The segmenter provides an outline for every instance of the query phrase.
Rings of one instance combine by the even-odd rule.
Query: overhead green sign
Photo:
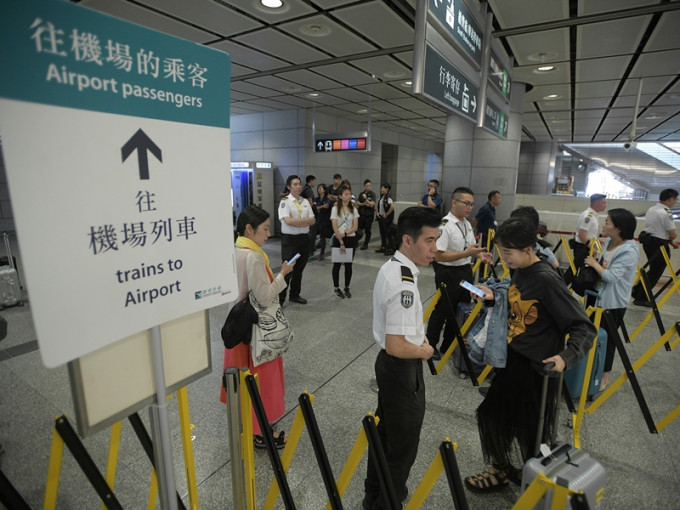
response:
[[[505,99],[509,101],[511,81],[508,69],[502,64],[500,59],[491,50],[489,62],[488,80]]]
[[[499,136],[506,140],[508,131],[509,115],[502,110],[497,105],[487,98],[486,107],[484,113],[484,128]]]
[[[0,65],[5,75],[0,82],[0,96],[13,99],[111,113],[229,128],[229,104],[230,58],[226,53],[164,34],[65,1],[3,0],[2,8]]]
[[[462,50],[462,54],[468,56],[470,60],[476,64],[477,68],[481,67],[483,42],[483,33],[473,16],[462,0],[450,0],[446,1],[438,0],[428,0],[428,11],[437,21],[439,26],[447,37],[453,40],[458,47]]]
[[[428,96],[448,109],[473,121],[477,120],[477,105],[479,89],[475,83],[464,75],[452,64],[430,46],[426,45],[424,73],[425,78],[423,92]]]

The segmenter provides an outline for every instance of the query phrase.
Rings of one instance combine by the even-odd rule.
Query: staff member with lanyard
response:
[[[292,272],[284,276],[288,287],[279,294],[279,299],[281,306],[286,298],[287,289],[290,288],[290,301],[304,305],[308,301],[300,296],[302,275],[309,256],[309,234],[310,226],[316,222],[311,205],[308,200],[300,196],[302,187],[300,178],[296,175],[290,175],[285,184],[290,193],[280,201],[279,218],[281,222],[281,252],[282,262],[289,260],[298,253],[300,254]]]
[[[398,500],[404,501],[408,494],[406,482],[417,455],[420,434],[425,412],[425,392],[422,361],[430,358],[433,352],[424,333],[423,310],[417,283],[418,266],[428,266],[434,259],[440,219],[436,210],[414,207],[409,207],[400,214],[397,225],[399,249],[381,268],[376,279],[373,295],[373,333],[375,341],[380,348],[375,364],[375,372],[379,390],[376,416],[380,418],[377,430]],[[379,478],[373,454],[369,451],[367,474],[365,481],[365,496],[361,506],[365,510],[380,510],[390,508],[387,496],[381,494]]]
[[[440,359],[441,355],[437,347],[442,329],[446,323],[441,351],[445,352],[453,340],[455,332],[453,325],[456,320],[455,314],[459,302],[470,302],[470,296],[468,291],[459,286],[460,281],[465,280],[472,282],[472,259],[478,257],[485,263],[492,263],[492,254],[476,244],[473,229],[467,219],[474,205],[474,192],[466,187],[459,187],[453,191],[450,211],[441,221],[441,235],[437,242],[437,252],[434,263],[436,288],[440,288],[441,282],[446,284],[446,295],[441,296],[430,317],[427,329],[427,336],[434,350],[434,360]]]

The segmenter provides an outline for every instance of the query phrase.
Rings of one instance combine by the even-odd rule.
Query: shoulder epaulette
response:
[[[406,281],[412,283],[414,283],[414,278],[412,272],[408,266],[402,265],[401,267],[402,281]]]
[[[448,219],[444,219],[441,221],[441,225],[445,225],[447,224],[449,220]]]

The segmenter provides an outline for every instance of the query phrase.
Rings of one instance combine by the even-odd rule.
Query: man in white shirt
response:
[[[438,289],[442,283],[446,284],[446,294],[442,294],[429,319],[427,330],[427,335],[434,350],[434,359],[440,359],[441,355],[437,347],[442,329],[446,323],[441,351],[445,352],[454,339],[456,319],[455,315],[459,302],[470,302],[469,292],[458,285],[463,279],[472,283],[472,260],[479,257],[485,263],[492,263],[492,255],[476,243],[472,226],[466,219],[470,214],[474,205],[474,193],[470,188],[460,187],[453,191],[450,212],[442,219],[440,229],[441,235],[437,242],[437,250],[435,267],[435,282]]]
[[[422,304],[417,286],[418,266],[427,266],[434,260],[438,235],[439,214],[435,210],[410,206],[400,214],[397,225],[399,248],[391,259],[381,267],[375,283],[373,295],[373,336],[380,349],[375,364],[376,377],[379,390],[376,416],[380,418],[377,429],[392,481],[399,501],[404,501],[408,494],[406,482],[417,455],[420,434],[425,412],[425,392],[422,361],[431,358],[433,351],[424,332]],[[377,510],[392,508],[382,493],[374,455],[369,451],[367,475],[365,482],[365,496],[361,506],[365,510]]]
[[[591,239],[597,239],[599,236],[599,224],[597,214],[604,211],[607,206],[606,195],[600,194],[594,194],[590,196],[590,207],[583,212],[580,216],[577,224],[575,237],[569,243],[572,249],[574,265],[577,272],[579,268],[583,266],[585,258],[589,255],[589,247]],[[570,269],[565,272],[564,279],[568,286],[573,278],[572,271]]]
[[[675,241],[676,237],[676,231],[671,208],[677,203],[678,191],[674,189],[665,189],[660,194],[658,203],[648,209],[645,218],[645,230],[651,237],[642,245],[649,262],[648,273],[647,273],[650,285],[650,293],[663,273],[666,264],[661,252],[662,245],[667,251],[669,246],[677,249],[678,245]],[[640,306],[651,306],[641,282],[633,289],[634,304]]]
[[[308,301],[300,296],[302,274],[308,260],[310,248],[309,234],[310,226],[316,222],[311,205],[308,200],[300,196],[302,187],[300,178],[296,175],[290,175],[285,184],[290,193],[280,201],[279,218],[281,222],[281,252],[282,262],[289,260],[299,252],[299,257],[292,272],[286,275],[287,288],[280,293],[279,298],[281,304],[285,302],[287,290],[290,289],[290,301],[304,305]]]

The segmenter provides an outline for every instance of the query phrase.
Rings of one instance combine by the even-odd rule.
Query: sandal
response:
[[[278,436],[273,437],[275,447],[278,449],[282,449],[285,447],[287,440],[287,436],[283,430],[278,433]],[[266,443],[263,436],[259,435],[253,435],[254,448],[266,449]]]
[[[481,473],[466,478],[465,482],[469,490],[473,492],[482,494],[484,493],[500,491],[506,488],[509,482],[508,478],[503,472],[492,467]],[[492,473],[490,469],[495,469]]]

